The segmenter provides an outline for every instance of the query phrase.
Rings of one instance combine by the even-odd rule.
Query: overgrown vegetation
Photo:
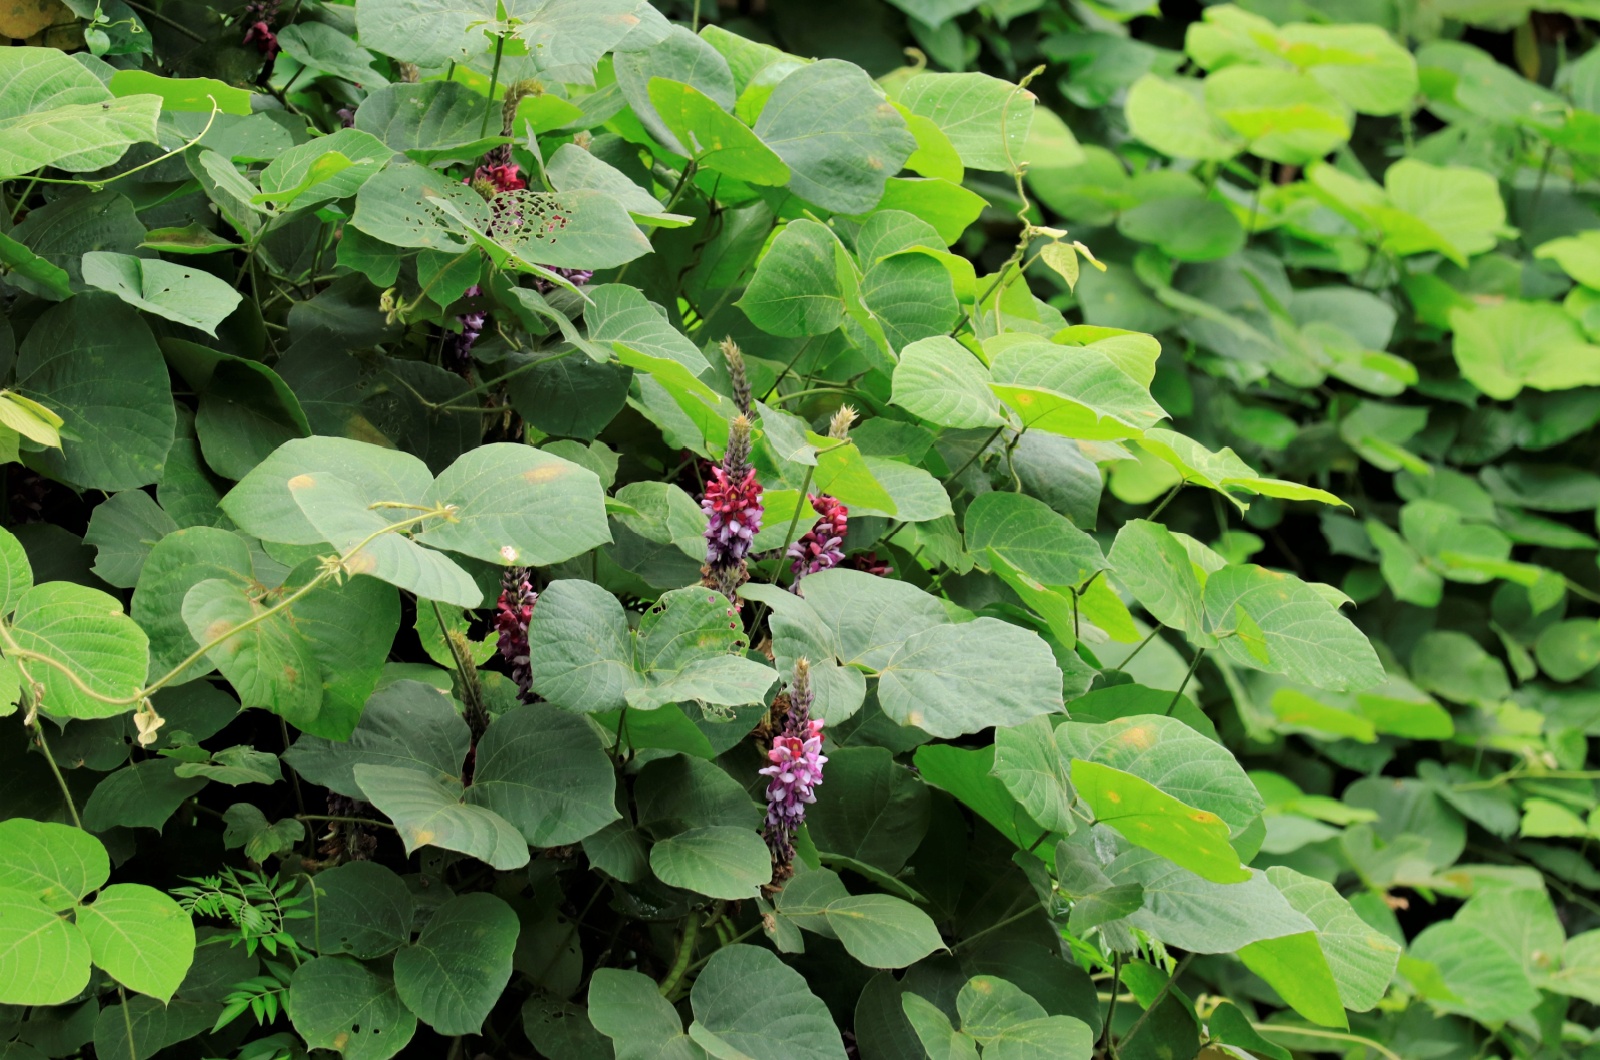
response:
[[[1145,0],[776,0],[730,7],[694,0],[27,1],[0,16],[0,439],[7,505],[0,560],[0,1058],[688,1058],[1548,1058],[1600,1056],[1599,788],[1587,741],[1600,732],[1600,456],[1600,66],[1593,0],[1265,0],[1158,11]]]

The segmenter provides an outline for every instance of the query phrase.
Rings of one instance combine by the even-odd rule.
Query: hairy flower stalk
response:
[[[769,778],[766,796],[768,806],[764,835],[776,867],[775,878],[786,874],[794,856],[794,838],[805,817],[807,806],[816,802],[815,790],[823,781],[823,766],[829,759],[821,753],[823,721],[809,717],[814,695],[810,684],[808,660],[801,658],[796,661],[788,697],[788,709],[767,753],[770,765],[760,770],[760,774]]]
[[[707,559],[703,570],[703,584],[722,593],[737,607],[736,589],[748,579],[748,556],[753,539],[760,529],[763,512],[761,486],[748,462],[750,450],[750,420],[741,413],[730,424],[729,439],[722,462],[712,469],[700,505],[709,519],[705,535],[707,543]]]
[[[505,571],[502,578],[503,590],[498,599],[495,627],[499,634],[498,649],[502,657],[511,664],[511,677],[519,689],[519,698],[526,702],[529,697],[531,682],[530,654],[528,628],[537,598],[529,578],[529,568],[513,567]]]
[[[806,575],[837,566],[844,558],[843,541],[848,529],[848,508],[833,497],[826,495],[809,495],[808,499],[819,517],[813,526],[789,547],[788,554],[794,577],[789,589],[800,596],[799,583]]]

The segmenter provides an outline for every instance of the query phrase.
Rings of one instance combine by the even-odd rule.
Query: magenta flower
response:
[[[848,528],[848,508],[833,497],[826,495],[810,495],[808,499],[819,517],[814,526],[790,546],[788,553],[794,575],[790,590],[798,592],[797,586],[804,576],[837,566],[844,558],[842,543]]]
[[[519,697],[525,701],[529,695],[531,683],[530,651],[528,635],[528,628],[537,598],[530,581],[528,568],[513,567],[507,569],[503,576],[503,591],[498,599],[495,627],[499,634],[498,651],[511,665],[511,676],[519,689]]]
[[[850,557],[848,564],[850,568],[868,573],[878,577],[885,577],[894,570],[886,561],[879,558],[874,550]]]
[[[480,181],[486,182],[493,187],[496,193],[525,189],[528,185],[520,173],[520,168],[515,162],[507,160],[502,162],[480,164],[466,183],[473,184]]]
[[[708,544],[707,563],[711,567],[729,566],[744,561],[749,552],[754,535],[759,532],[764,509],[761,502],[762,490],[754,468],[746,468],[737,479],[730,478],[727,468],[713,467],[701,504],[709,520],[705,535]]]
[[[768,807],[764,832],[774,861],[785,870],[794,857],[793,839],[806,816],[806,807],[816,802],[815,790],[823,781],[823,766],[829,759],[821,753],[823,720],[810,718],[813,695],[809,680],[809,664],[804,658],[796,662],[781,730],[773,739],[767,754],[770,765],[760,770],[759,774],[770,778],[766,792]]]

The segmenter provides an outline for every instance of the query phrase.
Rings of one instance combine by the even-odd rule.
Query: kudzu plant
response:
[[[0,1059],[396,1057],[1047,1058],[1580,1055],[1600,992],[1592,732],[1600,569],[1570,559],[1598,546],[1569,516],[1600,507],[1588,438],[1600,416],[1591,174],[1587,4],[1253,3],[1158,20],[1141,0],[774,0],[746,13],[689,0],[257,0],[241,6],[65,0],[0,12],[0,217],[0,447],[6,482],[0,592]],[[1512,33],[1517,73],[1459,35],[1463,23]]]

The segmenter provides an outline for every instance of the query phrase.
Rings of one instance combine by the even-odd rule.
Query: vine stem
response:
[[[386,828],[392,831],[398,831],[397,827],[390,822],[361,818],[350,817],[306,814],[296,814],[294,820],[305,822],[315,822],[338,823]]]
[[[35,711],[33,719],[36,741],[51,770],[61,791],[74,825],[82,831],[83,825],[74,800],[56,761],[50,751],[44,736],[44,719],[39,717]]]
[[[1031,915],[1043,907],[1036,902],[1025,909],[1002,920],[959,941],[953,949],[959,949],[971,945],[974,941],[1023,919]]]
[[[99,180],[82,180],[35,177],[31,178],[34,183],[40,183],[83,186],[98,190],[111,183],[125,178],[182,153],[199,142],[207,134],[221,108],[214,97],[207,96],[212,102],[212,109],[206,123],[201,132],[175,149],[121,173]]]
[[[1101,1039],[1105,1044],[1108,1056],[1113,1060],[1117,1060],[1117,1052],[1112,1031],[1112,1026],[1120,995],[1120,975],[1123,964],[1123,956],[1119,953],[1114,955],[1109,1000]]]

